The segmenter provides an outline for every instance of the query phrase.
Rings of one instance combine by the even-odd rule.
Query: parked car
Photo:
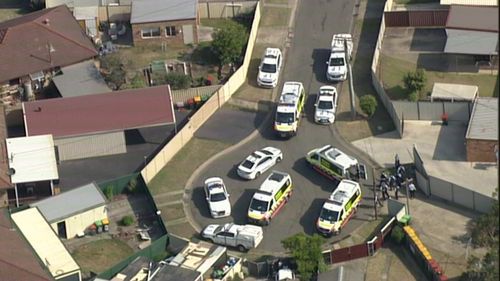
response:
[[[331,86],[322,86],[319,90],[315,104],[315,110],[314,119],[316,123],[323,124],[330,124],[334,123],[337,104],[337,92],[335,87]]]
[[[260,87],[264,87],[273,88],[277,86],[278,81],[281,68],[282,64],[282,54],[279,48],[266,48],[263,58],[259,67],[259,71],[257,77],[257,82]]]
[[[206,180],[205,179],[204,188],[207,202],[209,207],[210,213],[213,218],[219,218],[226,217],[231,215],[231,206],[229,200],[229,195],[227,191],[224,183],[222,179],[217,177],[213,177]]]
[[[254,179],[258,177],[270,168],[283,159],[283,155],[280,149],[272,147],[266,147],[261,149],[254,152],[250,155],[238,166],[237,171],[239,176],[245,179]]]
[[[236,247],[241,251],[246,251],[250,249],[255,248],[259,245],[263,238],[263,232],[262,227],[258,226],[250,225],[237,225],[233,223],[229,223],[221,225],[217,224],[213,224],[209,225],[202,231],[201,236],[206,239],[214,243],[226,246]]]

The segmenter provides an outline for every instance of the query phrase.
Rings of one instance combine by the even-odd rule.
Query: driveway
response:
[[[332,34],[349,32],[354,2],[345,0],[335,1],[312,0],[299,2],[296,18],[295,32],[287,56],[281,86],[284,81],[301,81],[309,95],[306,104],[306,113],[301,122],[297,137],[287,140],[276,139],[272,127],[272,118],[267,119],[258,134],[241,146],[216,159],[207,167],[200,171],[191,188],[189,206],[194,220],[195,228],[200,229],[210,223],[234,222],[240,224],[246,223],[246,216],[249,203],[254,192],[270,172],[265,173],[258,179],[251,181],[245,181],[238,178],[235,171],[236,166],[252,151],[269,145],[280,148],[284,154],[284,159],[274,169],[289,173],[294,183],[294,194],[287,205],[265,230],[264,240],[259,247],[260,250],[275,254],[285,251],[281,245],[281,240],[296,233],[315,234],[315,222],[324,201],[334,189],[337,184],[320,175],[308,166],[304,158],[308,150],[328,144],[332,144],[347,153],[359,159],[362,163],[369,164],[367,159],[349,144],[342,140],[334,126],[321,126],[313,123],[313,105],[315,94],[320,86],[324,84],[325,68]],[[203,181],[211,176],[218,176],[223,178],[231,195],[230,200],[233,208],[232,217],[214,220],[210,218],[202,187]],[[364,198],[355,217],[349,222],[340,235],[329,239],[332,243],[347,237],[353,231],[371,218],[373,213],[372,206],[373,195],[366,185],[363,189]],[[211,128],[221,133],[231,129],[231,127],[220,126]],[[253,119],[249,119],[248,123],[253,123]]]

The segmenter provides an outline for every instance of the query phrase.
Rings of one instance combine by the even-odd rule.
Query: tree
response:
[[[282,242],[283,247],[289,251],[290,251],[296,262],[298,267],[298,271],[301,280],[310,280],[312,276],[318,272],[322,272],[326,270],[326,266],[324,260],[321,248],[324,239],[320,236],[316,234],[309,236],[302,233],[299,233],[285,239]]]
[[[112,84],[114,89],[118,90],[126,83],[124,65],[121,58],[118,54],[111,54],[101,57],[100,62],[101,64],[101,68],[105,69],[104,74],[105,79],[108,83]]]
[[[171,73],[157,73],[153,74],[153,80],[155,85],[160,85],[169,84],[170,86],[173,90],[186,89],[190,87],[191,82],[191,78],[189,76],[179,73],[173,72]]]
[[[224,65],[237,63],[237,62],[241,55],[244,46],[246,42],[246,35],[245,28],[240,24],[231,22],[226,25],[222,28],[216,31],[213,36],[212,49],[214,53],[218,60],[219,67],[218,69],[218,73],[219,79],[222,75],[222,68]]]
[[[377,106],[377,102],[376,98],[372,95],[365,95],[360,98],[360,106],[363,112],[366,114],[370,117],[375,113]]]
[[[417,93],[417,97],[425,87],[427,79],[424,69],[420,68],[413,72],[411,71],[405,75],[403,80],[406,88],[408,89],[410,94],[415,93]],[[410,97],[410,99],[414,99],[414,97]]]

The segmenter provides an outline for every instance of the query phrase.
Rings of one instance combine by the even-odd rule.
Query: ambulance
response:
[[[331,145],[325,145],[325,146],[311,150],[306,156],[306,160],[315,170],[329,178],[340,181],[344,179],[358,180],[362,179],[366,181],[367,177],[365,165],[358,163],[358,160],[348,155]]]
[[[274,128],[278,135],[282,137],[290,137],[296,135],[301,115],[303,111],[305,99],[305,91],[302,83],[298,82],[285,82],[283,88],[276,111],[274,126]]]
[[[348,221],[356,211],[357,207],[360,202],[362,197],[359,183],[349,180],[342,180],[330,196],[328,200],[324,203],[317,220],[316,227],[319,233],[328,237],[334,234],[339,234],[342,228]]]
[[[286,173],[277,171],[273,171],[264,181],[259,189],[253,194],[248,211],[248,222],[259,225],[268,225],[270,222],[278,213],[288,201],[292,193],[292,181],[290,175]]]

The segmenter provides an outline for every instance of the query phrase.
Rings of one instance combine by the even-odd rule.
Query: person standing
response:
[[[396,173],[399,174],[401,174],[402,178],[403,176],[404,178],[406,171],[403,165],[401,165],[396,169]]]
[[[399,182],[399,184],[397,183],[396,182],[395,191],[395,199],[398,200],[399,198],[399,191],[401,186]]]
[[[395,167],[396,171],[397,169],[400,165],[400,161],[399,156],[397,153],[395,156]]]
[[[389,199],[390,197],[388,193],[388,186],[386,182],[382,182],[381,184],[381,188],[383,199],[384,200]]]
[[[377,192],[375,192],[375,202],[376,206],[377,204],[381,207],[383,207],[383,205],[379,199],[378,194],[377,196]]]
[[[391,191],[395,188],[396,184],[396,177],[395,175],[391,175],[389,178],[389,190]]]
[[[413,182],[411,181],[409,184],[408,189],[409,187],[410,199],[416,198],[415,197],[416,188]]]

